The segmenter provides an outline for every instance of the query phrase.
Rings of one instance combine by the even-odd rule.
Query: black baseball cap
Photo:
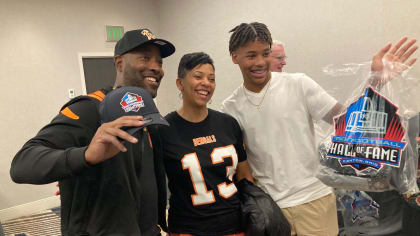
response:
[[[142,45],[148,44],[152,44],[158,47],[160,50],[161,57],[163,58],[167,57],[171,55],[175,52],[175,48],[173,44],[166,40],[160,39],[155,36],[149,29],[139,29],[135,30],[127,31],[120,40],[116,43],[114,52],[114,56],[122,55]]]
[[[145,126],[154,125],[164,125],[169,126],[169,123],[162,117],[157,108],[150,93],[142,88],[130,86],[124,86],[113,90],[107,94],[101,103],[99,110],[102,123],[105,123],[113,121],[123,116],[136,116],[141,115],[147,122],[144,126],[138,127],[123,127],[122,129],[131,134],[133,134]]]

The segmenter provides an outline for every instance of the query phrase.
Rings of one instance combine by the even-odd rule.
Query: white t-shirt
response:
[[[294,74],[273,72],[270,82],[258,93],[254,93],[248,90],[242,85],[235,90],[222,104],[222,110],[237,119],[243,131],[245,144],[251,171],[259,186],[264,190],[269,193],[281,208],[291,207],[315,200],[331,193],[331,189],[319,181],[315,176],[318,164],[317,153],[315,143],[313,120],[321,120],[332,108],[338,102],[329,95],[315,82],[304,74],[298,73]],[[249,100],[254,104],[262,102],[259,108],[251,104]],[[264,93],[268,86],[267,92],[263,101]]]

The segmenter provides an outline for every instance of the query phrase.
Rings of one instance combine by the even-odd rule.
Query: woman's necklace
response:
[[[254,104],[250,99],[247,94],[245,90],[245,85],[243,88],[243,92],[247,100],[250,104],[254,106],[258,109],[259,109],[264,100],[271,83],[271,77],[266,88],[264,92],[263,96],[261,100],[258,104]]]

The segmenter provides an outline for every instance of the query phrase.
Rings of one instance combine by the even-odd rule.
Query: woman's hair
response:
[[[264,43],[268,43],[271,48],[272,42],[271,34],[270,32],[265,24],[256,22],[251,23],[242,23],[228,32],[232,33],[229,43],[229,51],[231,55],[236,50],[244,45],[249,42],[252,42],[257,40]]]
[[[185,78],[186,75],[188,71],[192,70],[194,68],[198,65],[209,64],[215,69],[213,62],[209,55],[203,52],[196,52],[192,53],[186,54],[181,58],[178,68],[178,78]]]

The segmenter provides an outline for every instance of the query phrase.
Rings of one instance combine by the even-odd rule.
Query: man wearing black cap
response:
[[[164,73],[162,69],[162,59],[174,53],[175,48],[170,42],[157,38],[147,29],[128,31],[115,46],[115,66],[118,74],[113,88],[128,86],[136,87],[134,92],[124,87],[112,91],[103,104],[100,103],[108,92],[104,90],[76,98],[65,104],[58,115],[33,138],[28,141],[16,155],[13,160],[10,172],[13,181],[19,183],[44,184],[59,181],[61,197],[61,219],[63,235],[144,235],[149,236],[161,235],[158,225],[158,207],[160,213],[164,212],[166,196],[159,194],[161,189],[165,189],[164,176],[158,161],[153,158],[152,146],[146,126],[153,123],[161,115],[156,115],[157,109],[152,109],[151,122],[142,120],[151,114],[144,112],[148,104],[152,104]],[[109,108],[114,100],[119,100],[117,105],[124,110],[120,115],[110,118],[108,110],[117,108]],[[164,220],[164,214],[159,214],[159,220]],[[144,88],[150,95],[141,89],[135,90],[139,87]],[[126,127],[143,127],[135,129]]]

